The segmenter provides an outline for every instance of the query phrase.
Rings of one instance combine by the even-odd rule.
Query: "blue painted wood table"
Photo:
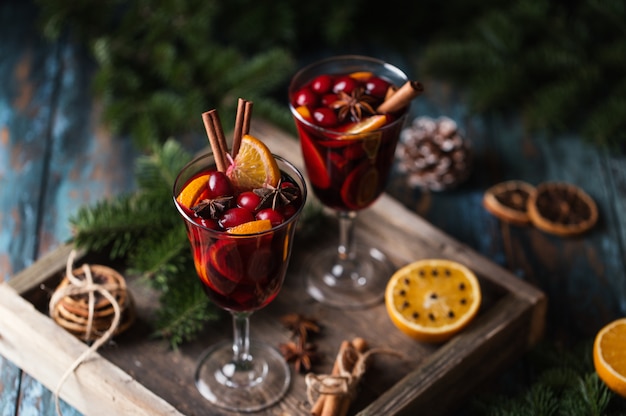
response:
[[[521,120],[513,116],[507,119],[469,114],[459,98],[451,90],[434,86],[418,103],[416,113],[434,116],[445,115],[457,120],[474,147],[475,160],[473,173],[468,182],[456,189],[439,193],[410,189],[401,175],[395,175],[388,191],[406,206],[451,236],[544,291],[549,299],[547,337],[565,346],[591,338],[603,324],[626,314],[626,158],[623,153],[592,146],[574,134],[551,139],[526,133]],[[44,41],[35,25],[36,8],[28,3],[10,1],[0,4],[0,191],[0,281],[7,280],[71,238],[68,219],[80,206],[133,189],[132,171],[135,152],[129,140],[112,136],[99,122],[99,105],[90,92],[93,65],[72,43]],[[483,194],[490,185],[509,179],[519,179],[534,184],[549,180],[565,181],[578,185],[594,198],[599,208],[600,220],[590,232],[580,237],[562,238],[544,233],[532,227],[517,227],[500,222],[482,207]],[[53,394],[5,358],[0,357],[0,415],[55,415]],[[70,406],[62,405],[64,415],[78,414]]]

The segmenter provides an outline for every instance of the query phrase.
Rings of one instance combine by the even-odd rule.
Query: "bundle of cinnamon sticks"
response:
[[[233,136],[231,153],[229,153],[228,147],[220,119],[216,109],[210,110],[202,114],[202,118],[212,151],[214,155],[216,166],[218,171],[225,172],[232,161],[236,157],[240,147],[242,137],[249,133],[253,102],[239,97]]]
[[[319,395],[317,399],[314,403],[311,410],[311,415],[316,416],[346,416],[354,396],[356,388],[365,371],[365,363],[366,357],[365,353],[368,348],[366,341],[361,338],[356,338],[351,341],[343,341],[341,345],[330,376],[326,377],[317,377],[313,375],[309,376],[307,380],[308,387],[318,391]]]

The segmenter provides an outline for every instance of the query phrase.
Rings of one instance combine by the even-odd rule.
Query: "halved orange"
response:
[[[385,295],[386,309],[393,323],[402,331],[416,340],[437,343],[448,340],[468,325],[478,312],[481,302],[481,292],[478,280],[473,272],[462,264],[447,259],[427,259],[414,262],[396,271],[387,284]]]
[[[238,225],[227,230],[228,233],[233,234],[254,234],[259,233],[270,230],[272,227],[270,219],[264,219],[262,220],[257,220],[251,221]]]
[[[600,379],[613,391],[621,396],[626,398],[626,318],[621,318],[610,323],[600,330],[596,336],[593,347],[593,356],[595,369]]]
[[[202,174],[191,181],[184,187],[176,198],[179,203],[187,208],[191,208],[201,194],[206,188],[208,180],[209,174]]]
[[[244,135],[241,144],[240,148],[233,162],[228,168],[226,173],[235,188],[240,192],[247,191],[263,187],[266,185],[277,186],[280,178],[280,171],[276,161],[267,146],[260,140],[250,135]]]

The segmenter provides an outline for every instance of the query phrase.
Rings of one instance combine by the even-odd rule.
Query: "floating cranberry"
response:
[[[209,173],[209,177],[207,181],[207,198],[212,199],[225,196],[232,196],[234,192],[230,181],[224,172],[218,171],[213,171]]]
[[[219,225],[217,221],[217,220],[210,218],[197,217],[196,221],[200,223],[203,226],[212,230],[214,230],[219,231],[220,229]]]
[[[235,207],[228,210],[223,214],[219,221],[220,226],[225,229],[228,229],[247,222],[255,220],[252,212],[244,208],[239,207]]]
[[[336,94],[326,94],[322,96],[321,100],[321,104],[326,107],[330,107],[331,104],[338,100],[338,95]]]
[[[315,78],[311,83],[311,90],[317,94],[321,95],[326,93],[330,91],[333,84],[333,80],[330,75],[321,75]]]
[[[375,97],[382,98],[386,95],[388,89],[390,84],[386,81],[381,78],[375,76],[368,79],[365,83],[365,88],[367,93]]]
[[[280,210],[284,218],[287,219],[291,218],[296,213],[297,209],[294,204],[289,204],[281,207]]]
[[[333,86],[333,92],[336,93],[343,92],[347,94],[351,94],[353,90],[357,87],[357,81],[353,78],[347,76],[342,76],[338,78]]]
[[[317,106],[319,99],[318,95],[314,93],[310,88],[304,88],[295,93],[294,100],[296,106],[309,106],[313,107]]]
[[[261,199],[258,195],[251,191],[247,191],[240,194],[237,199],[237,205],[242,208],[244,208],[252,212],[256,211],[256,210],[260,203]]]
[[[267,208],[262,210],[261,210],[256,214],[255,219],[260,220],[270,220],[272,227],[279,225],[284,222],[284,218],[282,214],[275,210],[271,208]]]
[[[313,118],[318,125],[324,127],[332,127],[336,125],[338,121],[338,119],[335,113],[331,108],[321,107],[314,110],[312,114]]]

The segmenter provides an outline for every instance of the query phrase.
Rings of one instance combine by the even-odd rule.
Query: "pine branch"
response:
[[[564,352],[552,346],[540,345],[527,354],[525,361],[529,373],[538,374],[518,395],[498,395],[478,397],[472,403],[469,415],[510,416],[532,416],[537,415],[582,416],[621,415],[626,413],[626,402],[608,389],[595,372],[592,361],[592,341]]]
[[[155,335],[163,337],[169,340],[172,347],[176,348],[182,343],[193,340],[204,327],[207,322],[216,320],[220,315],[210,302],[201,287],[201,283],[195,275],[195,269],[185,276],[178,276],[176,285],[169,285],[169,290],[160,297],[161,307],[158,311],[157,320],[159,324]]]

